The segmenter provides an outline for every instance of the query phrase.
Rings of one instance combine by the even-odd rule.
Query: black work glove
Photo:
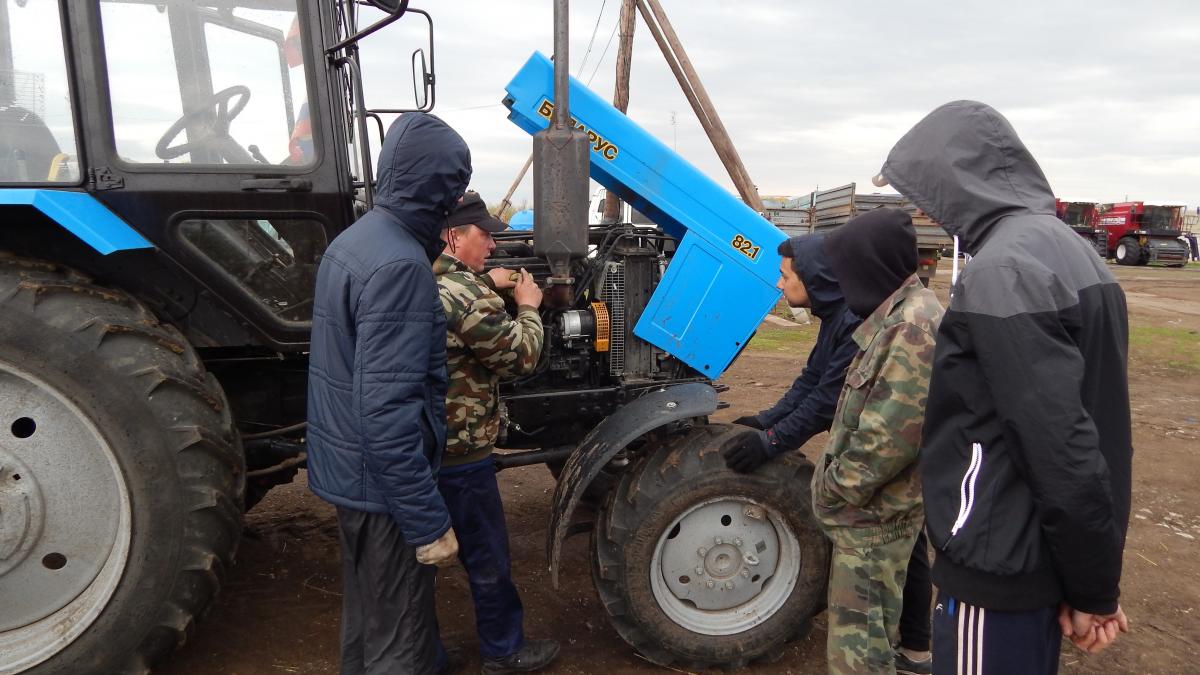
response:
[[[759,430],[764,430],[763,426],[756,416],[752,415],[748,415],[737,418],[732,423],[745,426]]]
[[[750,473],[766,462],[772,457],[771,447],[767,433],[761,430],[757,433],[745,435],[739,444],[724,451],[723,457],[727,466],[734,471],[741,473]]]

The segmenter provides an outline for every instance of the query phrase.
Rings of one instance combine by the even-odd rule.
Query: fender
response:
[[[102,255],[125,250],[153,248],[152,244],[90,194],[85,192],[45,189],[2,189],[0,193],[0,205],[25,205],[34,207],[87,244]]]
[[[553,586],[558,589],[558,571],[561,551],[573,514],[588,486],[614,456],[637,438],[666,424],[686,418],[710,415],[717,409],[717,393],[712,385],[702,382],[690,382],[652,391],[627,404],[598,424],[581,442],[565,463],[555,490],[550,526],[548,530],[547,553]]]

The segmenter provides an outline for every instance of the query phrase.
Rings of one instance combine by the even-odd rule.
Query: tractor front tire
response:
[[[623,639],[649,660],[666,667],[736,669],[753,662],[769,662],[779,657],[788,641],[808,633],[812,618],[825,604],[830,547],[811,514],[809,485],[814,467],[795,453],[768,463],[751,474],[738,474],[726,468],[721,452],[754,431],[738,426],[711,423],[677,436],[645,456],[637,466],[623,476],[600,515],[592,536],[592,569],[595,586],[614,627]]]
[[[95,284],[85,276],[58,265],[0,254],[0,467],[0,655],[0,672],[37,674],[146,673],[155,662],[185,641],[198,617],[211,605],[241,536],[241,508],[245,485],[244,459],[225,396],[185,338],[126,293]]]
[[[1120,240],[1115,251],[1115,258],[1118,264],[1132,266],[1143,264],[1143,253],[1140,245],[1137,240],[1126,238]]]

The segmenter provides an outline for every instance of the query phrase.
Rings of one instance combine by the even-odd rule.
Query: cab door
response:
[[[182,273],[192,277],[257,338],[249,339],[288,352],[307,348],[317,264],[328,242],[352,221],[352,188],[344,144],[336,142],[340,112],[319,47],[324,41],[318,0],[102,0],[64,3],[78,43],[74,51],[85,126],[91,132],[83,140],[88,190],[145,237]]]

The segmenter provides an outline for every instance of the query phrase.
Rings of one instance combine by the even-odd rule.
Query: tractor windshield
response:
[[[0,183],[63,183],[79,181],[74,118],[62,37],[63,26],[58,3],[45,0],[0,0]]]
[[[297,17],[297,0],[106,0],[100,4],[116,149],[122,158],[131,163],[302,166],[316,161],[308,115],[303,36]]]

